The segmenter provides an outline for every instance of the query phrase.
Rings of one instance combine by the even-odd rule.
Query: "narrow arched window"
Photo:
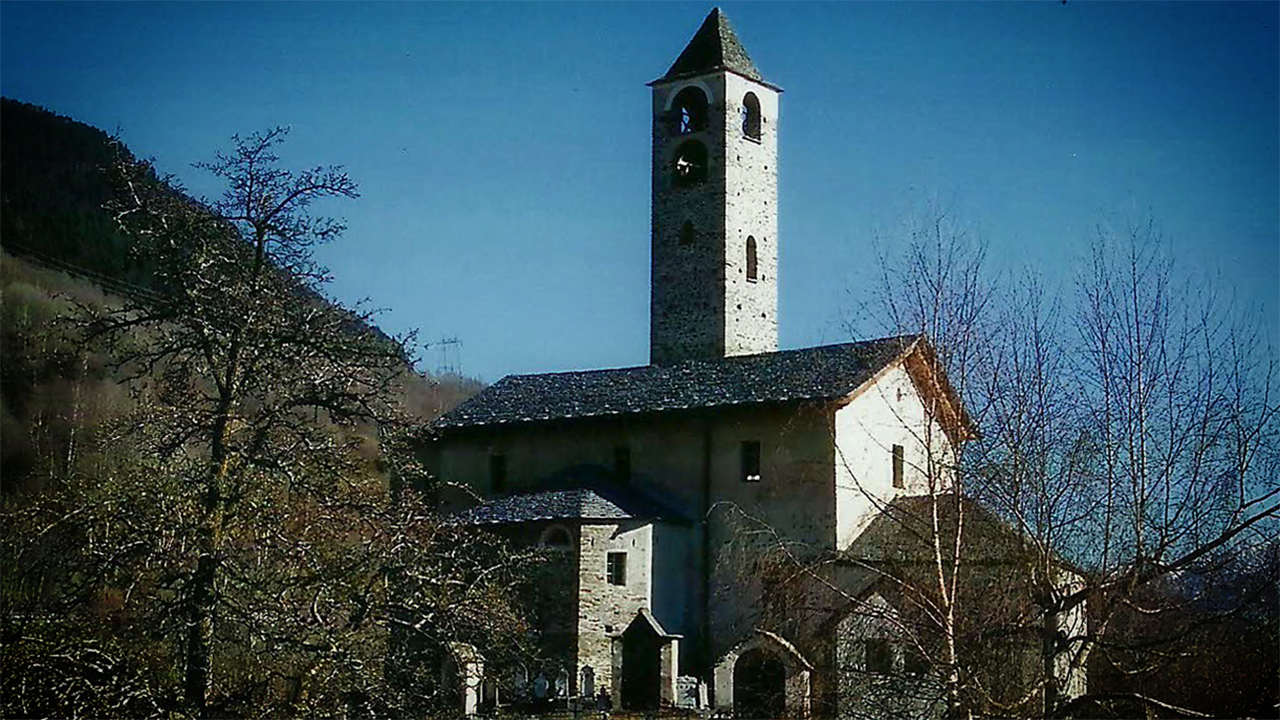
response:
[[[693,245],[695,238],[695,230],[691,221],[686,221],[683,225],[680,232],[679,241],[680,245],[684,246]]]
[[[748,236],[746,244],[746,276],[747,280],[753,281],[757,280],[758,267],[757,256],[757,244],[756,239],[752,236]]]
[[[699,131],[706,127],[708,112],[708,99],[701,89],[691,86],[684,89],[678,93],[673,103],[673,111],[677,124],[677,133],[682,134],[687,134]]]
[[[674,177],[676,184],[684,186],[696,184],[705,180],[707,173],[707,150],[703,144],[695,140],[689,140],[678,147],[673,162]]]
[[[748,92],[744,97],[741,111],[742,121],[742,131],[745,136],[752,139],[759,140],[761,136],[761,113],[759,100],[754,93]]]

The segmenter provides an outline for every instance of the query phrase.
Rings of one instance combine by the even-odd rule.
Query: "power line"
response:
[[[142,286],[81,266],[10,240],[2,240],[0,246],[26,261],[47,268],[92,281],[104,289],[120,295],[153,302],[162,302],[165,298],[153,289]]]
[[[456,335],[452,337],[442,337],[440,341],[424,343],[424,350],[429,351],[433,346],[439,350],[440,361],[436,369],[436,375],[450,374],[455,375],[461,375],[461,342]]]

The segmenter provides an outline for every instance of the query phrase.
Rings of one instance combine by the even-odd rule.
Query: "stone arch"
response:
[[[672,111],[675,105],[676,99],[683,91],[691,87],[701,90],[708,101],[714,97],[714,93],[710,86],[701,80],[690,80],[675,87],[667,95],[663,107],[663,112],[668,112]]]
[[[742,132],[745,137],[755,140],[760,140],[762,132],[762,118],[759,98],[752,92],[748,92],[744,97],[741,111],[742,119]]]
[[[772,718],[783,717],[786,713],[786,669],[775,651],[762,647],[755,647],[743,652],[734,665],[733,674],[734,712],[736,716],[747,718]]]
[[[708,94],[701,88],[695,85],[690,85],[682,89],[674,95],[670,112],[675,125],[676,134],[685,135],[701,131],[707,128],[710,112]]]
[[[813,667],[790,642],[770,631],[756,630],[754,634],[723,655],[714,668],[714,704],[718,710],[744,716],[749,713],[764,711],[771,712],[779,706],[784,717],[807,718],[810,710],[810,683]],[[771,708],[748,707],[736,701],[735,691],[746,688],[748,696],[741,699],[748,705],[770,704]],[[782,698],[774,695],[780,685]],[[746,681],[755,681],[755,687],[743,687],[752,684]],[[740,670],[739,663],[744,663]]]
[[[544,529],[539,538],[539,544],[541,548],[564,552],[571,552],[575,549],[573,532],[563,524],[553,524]]]

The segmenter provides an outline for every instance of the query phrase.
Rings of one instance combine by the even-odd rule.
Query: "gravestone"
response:
[[[675,706],[685,708],[699,708],[699,682],[696,677],[686,676],[678,676],[676,683],[676,689]]]
[[[541,671],[533,680],[533,687],[535,698],[542,699],[547,697],[549,684],[545,676]]]

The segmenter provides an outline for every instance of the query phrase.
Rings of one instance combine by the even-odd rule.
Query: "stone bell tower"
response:
[[[777,172],[778,88],[763,79],[719,8],[714,8],[666,74],[649,84],[653,91],[651,320],[650,363],[657,365],[697,358],[704,359],[777,351]]]

